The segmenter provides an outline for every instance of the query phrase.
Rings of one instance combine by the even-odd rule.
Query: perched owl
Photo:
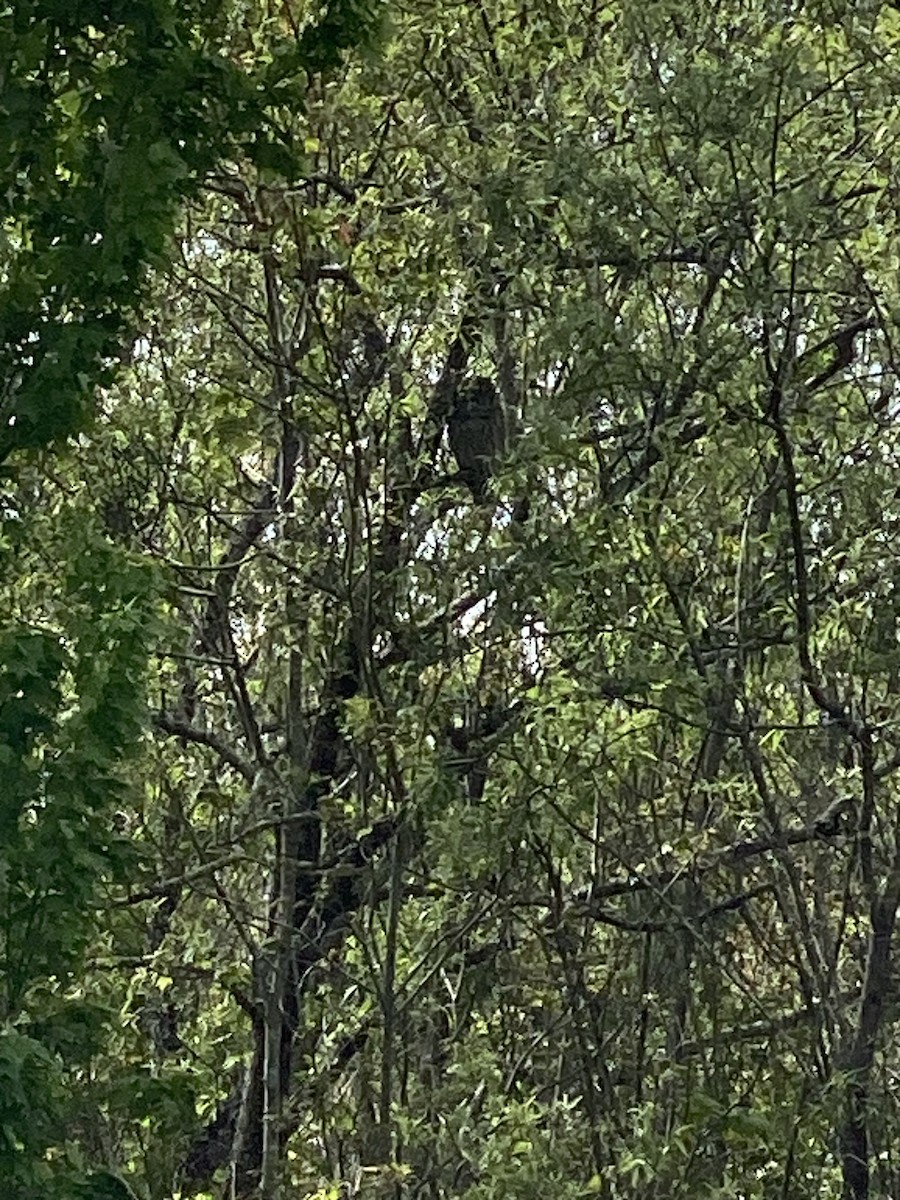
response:
[[[459,385],[448,419],[448,433],[450,448],[457,462],[459,477],[471,490],[474,499],[479,502],[485,500],[494,462],[503,449],[504,429],[502,406],[496,388],[490,379],[480,376]]]

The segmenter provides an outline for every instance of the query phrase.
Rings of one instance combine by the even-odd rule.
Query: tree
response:
[[[94,411],[97,388],[112,381],[116,364],[128,361],[149,266],[164,263],[181,207],[220,160],[238,147],[271,170],[292,161],[280,147],[272,106],[302,94],[308,74],[340,62],[341,50],[375,31],[374,5],[348,0],[323,5],[318,23],[270,25],[222,56],[216,43],[240,14],[228,5],[45,3],[34,0],[0,12],[0,185],[8,202],[0,246],[0,450],[5,484],[0,532],[5,615],[0,631],[0,757],[4,773],[0,857],[0,1078],[0,1171],[9,1197],[131,1195],[117,1174],[88,1169],[100,1150],[77,1136],[79,1102],[71,1088],[103,1041],[105,1009],[83,989],[83,955],[91,940],[120,937],[122,931],[96,925],[98,894],[123,880],[137,862],[124,802],[137,794],[126,765],[144,727],[146,660],[152,646],[158,597],[149,564],[110,543],[87,496],[67,514],[73,490],[49,459],[32,453],[83,429]],[[146,1086],[136,1092],[159,1107],[193,1106],[191,1090]],[[113,527],[122,514],[103,513]]]
[[[123,1015],[116,1031],[71,1077],[83,1083],[79,1139],[148,1196],[321,1194],[504,1197],[880,1195],[895,1192],[891,950],[900,879],[895,818],[894,326],[896,218],[892,182],[895,13],[879,6],[582,9],[495,1],[452,9],[419,2],[398,12],[381,56],[314,82],[303,115],[283,114],[284,144],[298,155],[282,181],[237,149],[184,212],[175,266],[156,273],[145,331],[66,478],[75,506],[96,506],[120,550],[153,560],[167,587],[150,686],[156,736],[141,766],[143,801],[125,811],[140,867],[110,895],[96,964],[82,979]],[[447,428],[473,380],[491,380],[502,403],[507,441],[475,503]],[[52,513],[53,480],[41,480],[39,508]]]
[[[231,55],[220,53],[221,43],[241,17],[241,7],[224,3],[136,3],[120,8],[86,1],[64,6],[41,0],[27,0],[7,8],[0,18],[0,54],[6,66],[0,85],[0,109],[5,114],[0,152],[0,183],[9,202],[0,263],[0,364],[4,436],[0,451],[3,461],[17,448],[40,446],[80,429],[91,412],[96,386],[110,379],[113,366],[125,355],[148,267],[165,262],[179,208],[218,163],[239,148],[261,165],[292,169],[295,163],[271,117],[272,103],[302,105],[306,73],[338,63],[342,50],[373,36],[377,8],[367,0],[329,0],[318,23],[298,27],[287,4],[277,20],[257,29],[250,9],[245,30],[231,41]]]

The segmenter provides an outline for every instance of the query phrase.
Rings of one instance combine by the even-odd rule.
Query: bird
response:
[[[496,388],[492,380],[483,376],[478,376],[459,387],[454,397],[447,423],[449,445],[458,466],[458,478],[469,487],[476,502],[483,502],[487,497],[487,490],[494,462],[503,449],[504,429],[502,405]]]

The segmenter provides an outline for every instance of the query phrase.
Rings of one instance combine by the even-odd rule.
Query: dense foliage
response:
[[[308,71],[338,63],[342,49],[372,35],[376,19],[374,0],[329,0],[318,21],[299,27],[287,6],[278,18],[261,21],[255,10],[214,0],[148,0],[118,5],[79,0],[19,0],[0,9],[0,184],[6,201],[0,253],[1,460],[18,448],[40,445],[78,429],[90,407],[94,391],[123,353],[123,334],[141,293],[147,267],[164,261],[179,206],[225,155],[240,150],[256,163],[293,171],[289,132],[271,120],[270,111],[286,104],[302,105]]]
[[[897,522],[898,134],[900,12],[881,3],[576,5],[565,0],[485,0],[453,6],[417,0],[395,7],[375,52],[338,55],[346,43],[370,44],[375,17],[365,6],[137,5],[127,24],[83,13],[71,30],[53,5],[0,10],[23,81],[50,90],[13,139],[22,187],[7,230],[6,395],[13,433],[2,539],[9,622],[0,641],[0,761],[4,762],[0,1165],[15,1195],[264,1198],[390,1195],[429,1198],[867,1197],[900,1191],[892,957],[900,889]],[[22,450],[69,433],[52,454]]]

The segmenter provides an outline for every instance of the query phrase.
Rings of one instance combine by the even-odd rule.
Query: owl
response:
[[[502,404],[494,384],[489,378],[479,376],[459,386],[448,419],[448,435],[450,447],[458,467],[458,476],[470,489],[475,500],[479,502],[485,500],[494,462],[503,449],[504,427]]]

